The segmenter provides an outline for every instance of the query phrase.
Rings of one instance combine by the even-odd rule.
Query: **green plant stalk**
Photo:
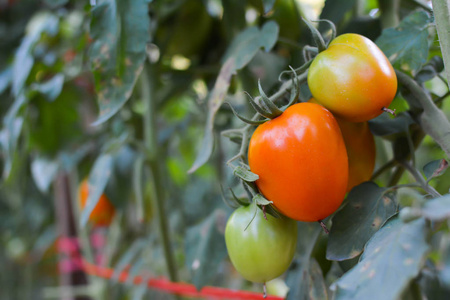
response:
[[[399,18],[398,13],[400,1],[398,0],[378,0],[380,9],[381,11],[381,17],[380,15],[381,23],[383,28],[396,27],[399,23]]]
[[[418,121],[425,133],[431,136],[447,155],[447,158],[450,158],[450,123],[445,115],[436,105],[428,94],[420,86],[417,82],[407,75],[400,71],[396,70],[396,74],[399,81],[414,94],[417,96],[423,111],[418,117]]]
[[[162,242],[165,259],[170,280],[175,282],[178,281],[178,275],[174,255],[172,250],[170,234],[167,217],[164,206],[165,201],[162,189],[162,173],[160,168],[159,161],[157,138],[156,113],[156,102],[153,96],[153,76],[147,73],[152,71],[144,67],[141,79],[141,89],[143,100],[145,104],[144,125],[144,142],[147,153],[147,163],[152,173],[152,183],[155,189],[155,200],[154,202],[156,207],[160,233],[160,237]]]
[[[439,41],[441,46],[441,50],[444,62],[446,76],[447,78],[447,82],[450,83],[450,0],[432,0],[433,10]]]

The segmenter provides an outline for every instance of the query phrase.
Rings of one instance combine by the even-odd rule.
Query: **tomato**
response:
[[[280,218],[276,218],[266,213],[267,221],[264,217],[263,211],[253,204],[245,207],[243,206],[234,211],[227,222],[225,230],[225,240],[229,256],[232,263],[238,272],[245,278],[250,281],[264,283],[279,276],[285,272],[289,266],[293,258],[295,252],[297,240],[297,225],[295,221],[286,217]],[[252,219],[255,213],[255,209],[257,210],[256,215],[252,221]]]
[[[355,123],[346,121],[336,117],[343,136],[347,151],[349,164],[349,175],[347,191],[349,191],[355,186],[365,181],[370,180],[374,169],[375,163],[376,151],[374,137],[370,130],[367,122]]]
[[[367,122],[362,122],[358,123],[350,122],[344,120],[336,117],[338,123],[344,140],[348,155],[349,173],[347,191],[349,191],[355,186],[370,179],[374,169],[375,164],[376,150],[374,138]],[[313,97],[308,102],[313,103],[317,103]]]
[[[341,204],[345,196],[348,180],[348,163],[347,154],[343,138],[337,122],[331,113],[320,105],[312,103],[299,103],[293,105],[285,110],[282,115],[257,127],[250,140],[248,152],[249,165],[252,172],[260,175],[256,184],[263,195],[269,200],[273,201],[273,205],[283,214],[293,219],[301,221],[319,221],[333,213]]]
[[[367,121],[381,114],[383,107],[387,108],[392,101],[397,91],[397,79],[393,68],[389,61],[383,53],[372,41],[365,37],[357,34],[343,34],[334,39],[329,45],[327,49],[316,56],[310,66],[307,81],[313,97],[335,115],[351,122],[360,122]]]
[[[89,217],[89,221],[95,226],[109,226],[115,214],[115,209],[105,194],[102,194],[97,204],[94,208],[90,216]],[[89,192],[88,179],[84,179],[80,185],[79,190],[79,203],[81,210],[85,207]]]

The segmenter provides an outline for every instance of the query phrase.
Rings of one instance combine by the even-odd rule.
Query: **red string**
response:
[[[254,292],[228,289],[224,288],[207,286],[198,291],[194,285],[180,282],[172,282],[164,277],[146,279],[145,276],[138,275],[133,278],[133,282],[136,286],[147,280],[147,287],[169,293],[190,297],[214,299],[245,299],[249,300],[258,299],[264,299],[263,294]],[[73,237],[60,237],[58,240],[58,251],[69,254],[69,257],[66,257],[59,262],[60,271],[65,273],[83,269],[88,274],[107,279],[111,279],[114,273],[114,269],[100,266],[89,262],[82,258],[79,249],[79,241]],[[125,268],[118,276],[118,282],[126,282],[129,276],[128,269],[130,268]],[[283,300],[283,297],[271,296],[268,295],[265,299],[270,300]],[[99,237],[95,236],[94,239]],[[101,244],[100,240],[97,241]]]
[[[211,299],[246,299],[250,300],[257,299],[264,299],[262,294],[253,292],[227,289],[225,288],[207,286],[198,291],[194,285],[185,283],[176,282],[172,282],[162,276],[158,278],[152,278],[147,281],[147,287],[163,291],[169,293],[190,297],[199,297]],[[113,276],[114,270],[110,268],[102,267],[92,264],[84,260],[84,268],[87,274],[109,279]],[[118,278],[118,282],[124,282],[128,280],[129,275],[127,271],[122,271]],[[138,285],[142,283],[144,279],[142,276],[136,276],[133,280],[134,285]],[[270,300],[282,300],[282,297],[272,296],[268,295],[265,299]]]

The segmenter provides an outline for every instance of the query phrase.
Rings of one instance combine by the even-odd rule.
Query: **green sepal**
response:
[[[302,18],[303,20],[310,30],[315,43],[317,46],[319,53],[327,49],[326,44],[321,34],[318,30],[318,29],[314,27],[312,23],[307,19],[306,18]]]
[[[262,124],[267,121],[263,120],[257,121],[246,118],[238,114],[237,112],[231,104],[232,103],[226,102],[224,102],[224,103],[229,105],[234,115],[242,121],[248,124],[253,125],[257,125],[255,126]]]
[[[259,194],[256,194],[253,198],[252,200],[258,205],[265,206],[272,204],[273,202],[266,199],[263,195]]]
[[[234,209],[238,208],[238,207],[237,203],[231,200],[227,197],[225,195],[222,184],[220,184],[221,197],[224,203],[229,207]],[[237,197],[235,197],[234,193],[232,193],[234,197],[235,200],[237,200]],[[232,192],[231,188],[230,189]],[[238,202],[240,203],[239,200]]]
[[[271,118],[269,119],[273,119],[279,116],[283,113],[268,97],[265,93],[261,86],[260,81],[259,79],[258,81],[258,87],[261,97],[262,100],[268,109],[271,115]]]
[[[247,182],[253,182],[259,179],[259,176],[256,174],[250,171],[250,170],[243,166],[238,166],[233,170],[234,175]]]
[[[270,113],[264,109],[257,103],[255,101],[251,96],[251,95],[246,92],[245,92],[248,96],[249,97],[249,101],[251,105],[255,110],[256,111],[261,115],[266,118],[270,119]]]

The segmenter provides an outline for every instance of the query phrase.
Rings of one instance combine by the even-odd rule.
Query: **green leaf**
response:
[[[12,69],[12,87],[13,95],[17,97],[21,92],[34,64],[34,58],[32,52],[36,43],[40,40],[42,32],[45,32],[52,36],[58,32],[59,20],[57,17],[49,13],[44,13],[42,12],[35,15],[29,22],[27,28],[27,33],[16,52]]]
[[[348,195],[346,204],[342,209],[337,212],[332,221],[333,224],[330,231],[326,257],[330,260],[335,260],[339,261],[353,258],[359,255],[363,250],[365,244],[372,236],[384,223],[388,218],[395,214],[396,210],[396,205],[392,195],[386,195],[386,188],[382,188],[372,182],[365,182],[352,189]]]
[[[293,263],[294,267],[297,271],[288,273],[287,284],[290,288],[286,300],[309,299],[325,300],[328,299],[327,285],[326,284],[320,266],[314,258],[304,263],[302,263],[297,261]]]
[[[185,242],[186,262],[192,275],[191,279],[194,285],[199,289],[212,281],[222,261],[227,255],[224,234],[227,217],[224,211],[220,209],[216,209],[209,217],[199,224],[187,230]]]
[[[323,9],[320,16],[320,19],[326,19],[331,21],[336,24],[340,23],[344,18],[345,14],[351,10],[354,6],[357,0],[335,1],[327,0]],[[328,28],[326,24],[320,24],[320,28]]]
[[[249,182],[253,182],[259,179],[259,176],[256,174],[252,172],[247,168],[243,166],[237,166],[234,170],[234,175],[240,178],[245,181]]]
[[[64,81],[64,75],[62,74],[58,74],[54,76],[49,80],[43,83],[31,85],[31,89],[40,93],[46,97],[48,101],[54,101],[61,93],[63,87]]]
[[[99,116],[95,123],[97,125],[108,120],[123,106],[130,97],[137,79],[141,73],[146,56],[146,45],[150,38],[150,22],[148,14],[148,0],[99,0],[97,4],[92,11],[91,34],[94,41],[90,49],[90,58],[91,66],[94,76],[100,111]]]
[[[424,11],[418,11],[403,19],[399,25],[395,28],[388,28],[383,31],[381,36],[376,41],[376,43],[389,59],[394,66],[395,67],[401,69],[407,69],[414,72],[420,69],[427,60],[429,47],[428,38],[428,26],[432,21],[432,19],[428,13]]]
[[[207,162],[212,153],[214,144],[214,134],[213,129],[215,116],[221,105],[227,93],[230,83],[232,74],[234,73],[235,59],[231,56],[222,67],[215,83],[214,89],[211,93],[208,104],[208,112],[207,121],[205,126],[204,135],[200,149],[192,166],[187,173],[193,173],[204,164]]]
[[[426,218],[432,221],[443,221],[450,218],[450,194],[447,194],[447,195],[437,198],[430,200],[424,204],[423,208],[422,209],[422,215]]]
[[[438,159],[440,160],[435,160],[430,162],[426,164],[423,168],[424,173],[428,181],[429,180],[433,178],[441,175],[445,172],[448,167],[448,162],[444,159]]]
[[[12,69],[9,67],[0,72],[0,94],[2,94],[10,84],[10,83],[12,79]]]
[[[429,248],[426,240],[427,236],[427,229],[425,219],[420,219],[405,224],[397,218],[392,218],[374,235],[367,245],[359,263],[331,286],[335,292],[335,300],[343,299],[348,300],[357,299],[374,300],[378,299],[389,300],[399,299],[403,291],[408,287],[410,283],[418,274],[425,261],[426,255]]]
[[[450,237],[447,232],[442,238],[441,243],[441,260],[440,265],[439,276],[440,282],[445,285],[447,289],[450,289]]]
[[[264,14],[266,14],[270,11],[271,11],[276,1],[277,0],[262,0],[264,8]]]
[[[90,215],[97,204],[100,197],[103,193],[107,184],[112,171],[113,165],[113,157],[109,154],[102,154],[97,158],[91,171],[89,175],[88,185],[89,193],[85,208],[83,210],[81,213],[81,218],[80,223],[83,228],[86,224]]]
[[[323,228],[316,223],[312,223],[298,222],[298,235],[296,252],[297,258],[291,265],[287,272],[286,281],[290,289],[286,300],[303,299],[324,299],[322,298],[314,298],[314,296],[320,295],[322,291],[323,280],[322,275],[318,276],[317,263],[311,256],[317,240]],[[312,274],[314,274],[314,282],[312,281],[313,277]]]
[[[237,35],[229,46],[222,60],[223,64],[231,58],[235,58],[234,70],[238,70],[246,66],[256,54],[260,48],[264,48],[266,52],[270,51],[277,41],[279,28],[277,23],[273,21],[270,21],[265,23],[261,29],[254,27],[249,27]]]
[[[406,113],[399,113],[396,117],[392,118],[389,114],[383,113],[379,116],[369,121],[369,126],[372,133],[377,136],[385,136],[394,134],[399,133],[406,132],[409,130],[409,126],[415,123],[410,114],[405,112]]]
[[[50,186],[57,173],[59,166],[57,162],[44,158],[38,157],[32,161],[31,166],[31,173],[34,180],[39,190],[43,193],[47,193]]]

